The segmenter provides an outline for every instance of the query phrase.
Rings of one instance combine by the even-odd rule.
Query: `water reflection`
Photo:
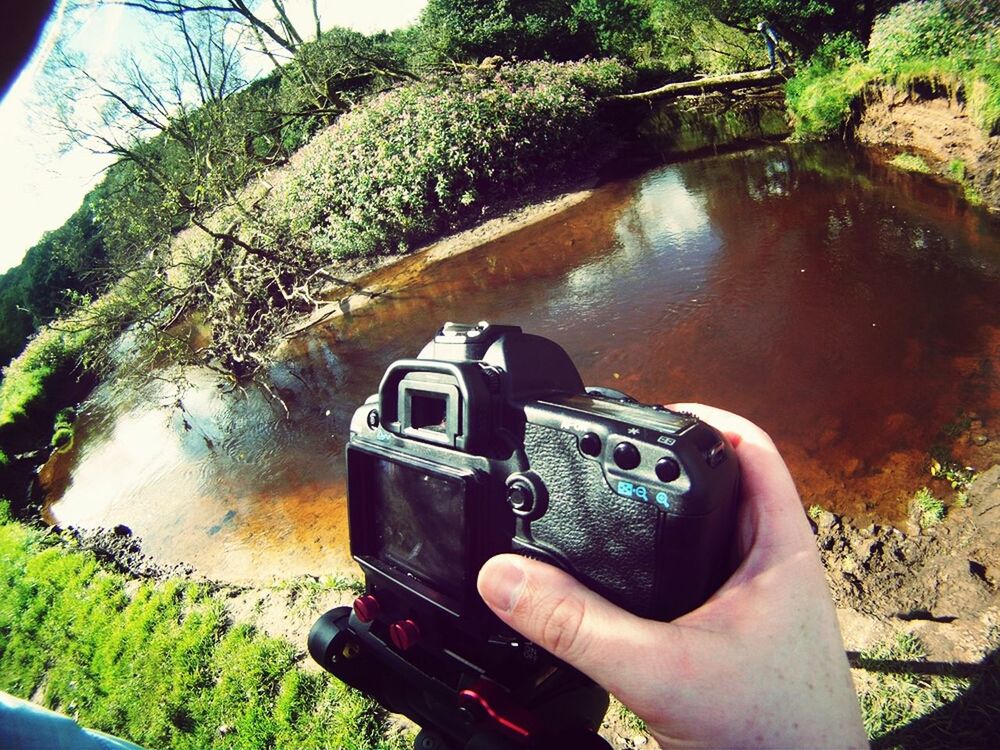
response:
[[[124,406],[102,385],[83,420],[76,449],[48,471],[54,502],[49,512],[60,522],[131,526],[157,555],[194,562],[211,575],[234,579],[326,570],[344,564],[346,541],[341,454],[351,412],[376,386],[390,361],[415,354],[442,320],[488,320],[514,323],[563,343],[589,383],[614,385],[646,401],[701,400],[745,414],[767,428],[788,458],[807,504],[816,502],[862,517],[899,520],[907,496],[929,480],[925,466],[933,444],[976,466],[988,451],[942,431],[960,413],[974,412],[988,424],[1000,414],[1000,283],[997,223],[925,178],[888,172],[876,161],[842,148],[780,147],[669,166],[601,188],[587,203],[436,266],[417,256],[372,281],[378,285],[406,282],[404,288],[295,342],[272,380],[290,410],[290,420],[264,393],[226,394],[207,380],[183,397],[182,409],[171,408],[166,391],[145,399],[145,406]]]

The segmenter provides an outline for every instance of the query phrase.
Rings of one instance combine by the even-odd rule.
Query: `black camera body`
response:
[[[415,359],[395,361],[387,370],[377,393],[355,412],[347,451],[349,519],[352,555],[364,571],[366,590],[351,610],[327,612],[310,633],[310,652],[325,668],[435,733],[444,747],[503,747],[550,742],[555,733],[597,728],[608,698],[580,675],[510,630],[488,610],[475,589],[479,568],[496,553],[514,552],[559,566],[617,605],[645,618],[671,620],[701,605],[726,579],[734,568],[733,546],[739,478],[738,462],[724,436],[692,415],[639,404],[624,394],[604,388],[586,388],[568,355],[555,343],[512,326],[446,324]]]

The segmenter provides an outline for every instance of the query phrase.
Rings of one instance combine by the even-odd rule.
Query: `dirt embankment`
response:
[[[920,512],[916,508],[906,531],[872,524],[864,528],[855,528],[830,512],[822,512],[816,520],[817,540],[837,607],[847,648],[860,651],[888,638],[890,633],[903,628],[919,636],[932,659],[944,662],[978,663],[1000,647],[1000,465],[996,465],[979,476],[969,488],[967,506],[951,509],[943,522],[922,530],[916,519]]]
[[[1000,135],[990,136],[974,123],[960,92],[924,85],[902,90],[891,87],[882,87],[868,92],[854,135],[860,142],[871,145],[892,147],[920,156],[935,174],[962,183],[973,200],[980,200],[993,211],[1000,211]]]

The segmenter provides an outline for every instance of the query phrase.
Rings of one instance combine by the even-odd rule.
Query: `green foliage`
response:
[[[71,443],[74,435],[73,426],[73,422],[75,418],[75,409],[70,406],[59,411],[56,415],[53,430],[53,434],[49,444],[54,448],[60,448]]]
[[[100,228],[94,217],[96,194],[95,190],[84,199],[83,205],[59,228],[46,234],[36,245],[29,249],[20,265],[0,276],[0,364],[6,363],[21,350],[32,333],[67,306],[66,290],[87,293],[100,289],[106,280],[106,251]]]
[[[917,155],[904,152],[893,158],[889,163],[898,168],[909,171],[927,174],[932,171],[924,159]]]
[[[371,94],[409,77],[406,49],[384,33],[368,36],[349,29],[335,27],[324,32],[318,39],[299,46],[293,59],[281,69],[275,105],[279,112],[288,113],[280,124],[281,148],[288,154],[298,149],[321,128],[329,124],[341,113]]]
[[[903,89],[921,83],[943,86],[964,95],[973,119],[985,132],[996,134],[1000,128],[1000,23],[995,13],[977,10],[961,0],[931,0],[898,4],[875,21],[867,49],[867,61],[863,60],[856,41],[846,45],[835,37],[826,41],[787,86],[788,101],[799,134],[806,137],[830,136],[843,128],[849,117],[852,105],[866,85],[877,79]]]
[[[786,86],[786,98],[799,136],[809,138],[827,137],[840,130],[850,113],[853,102],[876,75],[875,71],[861,60],[863,49],[859,41],[849,32],[826,38],[807,63]]]
[[[337,258],[400,251],[482,209],[490,198],[521,186],[567,158],[593,128],[596,96],[622,89],[627,70],[614,61],[571,64],[534,63],[503,67],[495,73],[478,72],[405,86],[383,94],[348,113],[315,140],[286,185],[270,219],[291,242],[306,238],[312,253]]]
[[[929,488],[923,487],[916,492],[913,497],[913,503],[920,512],[919,521],[920,528],[928,528],[937,524],[942,521],[945,515],[945,508],[944,503],[933,494]]]
[[[808,517],[814,521],[818,521],[819,518],[823,511],[823,509],[820,505],[813,504],[808,508],[807,513]]]
[[[25,349],[3,372],[3,380],[0,384],[0,429],[20,423],[33,414],[46,397],[46,388],[51,378],[74,367],[90,334],[84,329],[77,331],[45,328],[31,341]]]
[[[81,724],[122,737],[150,748],[279,748],[326,747],[403,749],[402,739],[387,732],[384,715],[369,701],[324,674],[302,672],[296,648],[286,642],[264,636],[245,625],[229,626],[225,611],[204,586],[181,581],[142,584],[130,595],[125,577],[102,570],[90,554],[66,550],[62,544],[13,522],[0,524],[0,688],[25,698],[38,694],[45,705],[76,717]]]
[[[929,470],[932,476],[947,481],[952,489],[965,492],[978,475],[972,467],[963,466],[952,461],[942,458],[942,460],[932,459]]]
[[[757,67],[766,54],[759,35],[748,30],[736,28],[719,20],[708,5],[694,0],[652,0],[650,12],[651,44],[650,57],[670,71],[697,71],[712,74],[739,72]]]
[[[917,637],[909,633],[900,633],[894,640],[877,645],[861,653],[859,667],[870,671],[859,685],[859,696],[865,728],[870,739],[875,740],[931,714],[959,697],[969,686],[968,680],[926,673],[919,663],[927,661],[926,652]]]
[[[486,57],[498,55],[506,59],[566,61],[588,57],[617,56],[630,60],[642,55],[648,42],[648,7],[644,0],[493,0],[471,3],[460,0],[429,0],[420,19],[418,56],[433,64],[477,62]]]
[[[957,58],[967,67],[972,67],[979,58],[992,49],[995,55],[1000,28],[995,26],[997,20],[995,10],[991,23],[989,10],[973,8],[967,0],[927,0],[920,2],[905,2],[897,5],[879,19],[872,30],[869,61],[883,73],[892,74],[905,62],[932,59]]]

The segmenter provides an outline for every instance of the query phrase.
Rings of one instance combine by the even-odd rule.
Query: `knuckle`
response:
[[[585,650],[584,630],[585,608],[584,602],[576,596],[556,596],[547,601],[541,609],[539,630],[543,647],[558,657],[569,659]]]

